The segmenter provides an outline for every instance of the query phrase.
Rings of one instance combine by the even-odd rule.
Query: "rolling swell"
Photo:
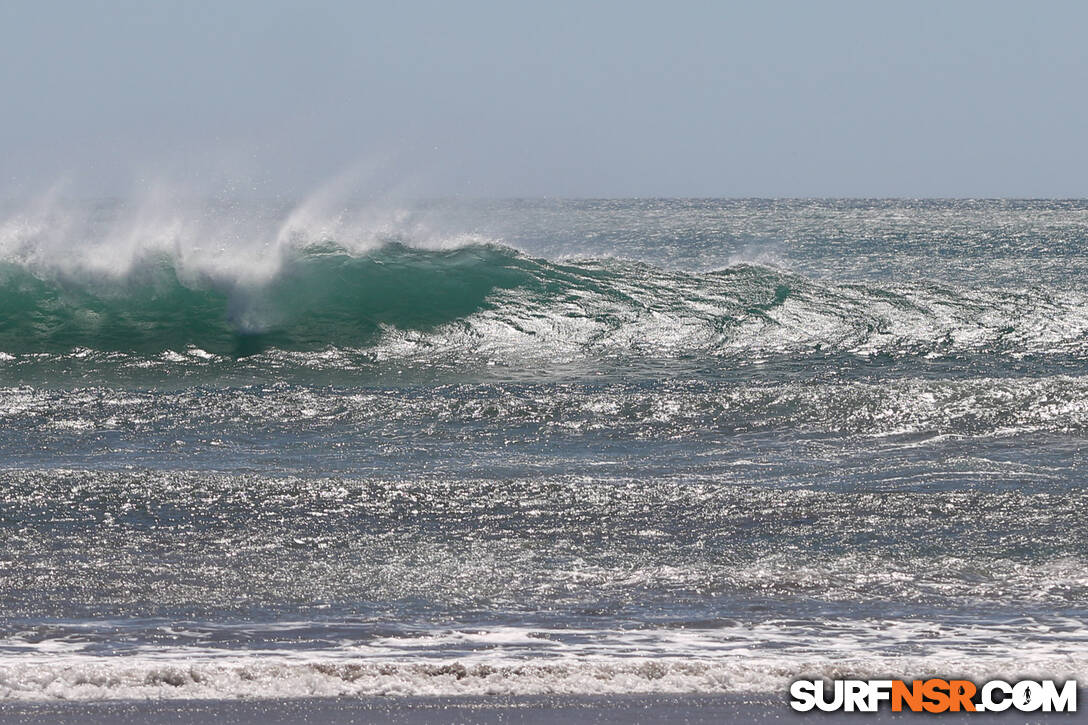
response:
[[[960,288],[915,283],[895,286],[830,283],[748,263],[703,273],[666,270],[646,263],[615,260],[555,262],[528,256],[500,245],[478,244],[439,250],[390,243],[360,255],[330,243],[284,252],[274,273],[258,279],[185,269],[166,256],[146,258],[121,275],[48,272],[13,263],[0,263],[0,352],[10,355],[85,350],[145,354],[196,349],[231,358],[267,350],[312,351],[332,348],[369,350],[381,358],[442,356],[448,360],[479,353],[509,365],[525,359],[567,361],[585,358],[725,356],[755,359],[776,355],[941,356],[969,353],[1082,355],[1088,338],[1088,302],[1072,292]]]

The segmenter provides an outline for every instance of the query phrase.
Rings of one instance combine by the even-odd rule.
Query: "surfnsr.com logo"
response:
[[[967,680],[934,679],[906,681],[898,680],[796,680],[790,687],[790,705],[795,711],[806,712],[816,709],[822,711],[875,712],[885,706],[894,712],[908,711],[933,713],[956,712],[999,712],[1011,709],[1023,712],[1077,712],[1077,682],[1069,679],[1060,685],[1052,680],[1022,680],[1015,682],[992,680],[979,685]]]

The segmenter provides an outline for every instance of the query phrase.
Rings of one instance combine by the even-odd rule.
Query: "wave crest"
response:
[[[524,283],[527,277],[514,250],[487,245],[475,245],[449,250],[420,250],[394,242],[366,255],[355,255],[336,245],[313,245],[288,253],[276,274],[261,283],[182,272],[168,257],[149,257],[119,278],[80,274],[42,274],[17,264],[0,264],[0,349],[8,353],[65,351],[80,347],[101,351],[159,352],[196,346],[216,353],[244,353],[271,346],[292,350],[320,349],[329,346],[360,346],[372,342],[383,327],[427,330],[480,311],[492,291]]]
[[[502,245],[473,243],[444,249],[424,249],[393,241],[361,253],[329,242],[281,249],[275,273],[259,276],[223,275],[187,268],[165,253],[144,256],[119,276],[41,269],[14,262],[0,263],[0,353],[64,353],[79,348],[102,352],[158,353],[196,348],[220,355],[246,355],[273,347],[286,352],[361,348],[374,358],[464,359],[477,354],[509,365],[522,361],[570,361],[590,357],[633,357],[738,356],[753,362],[773,355],[951,356],[978,351],[1002,354],[1084,354],[1088,337],[1088,300],[1075,293],[963,289],[918,284],[894,287],[823,283],[778,269],[744,264],[706,273],[670,271],[642,263],[613,260],[557,262],[530,257]]]

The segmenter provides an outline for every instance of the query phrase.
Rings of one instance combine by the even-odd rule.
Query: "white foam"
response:
[[[60,186],[0,218],[0,261],[22,266],[43,279],[57,278],[107,290],[121,280],[157,281],[164,261],[180,283],[193,289],[215,289],[230,296],[232,319],[242,331],[261,332],[274,320],[265,319],[260,289],[289,270],[296,257],[315,245],[334,244],[338,252],[361,256],[392,241],[425,249],[446,249],[495,241],[471,234],[451,234],[435,229],[428,216],[410,206],[383,199],[361,202],[351,199],[352,185],[337,178],[292,207],[255,204],[244,206],[189,201],[183,193],[165,183],[152,184],[126,202],[104,205],[72,203],[63,199]]]
[[[433,662],[378,662],[335,659],[302,661],[282,657],[162,658],[113,657],[39,661],[0,665],[0,699],[51,700],[242,698],[365,696],[435,696],[488,695],[785,692],[790,682],[799,677],[900,677],[906,679],[930,675],[959,676],[976,680],[1029,677],[1080,678],[1088,677],[1088,658],[1066,655],[1031,661],[1018,657],[958,656],[951,651],[943,658],[861,656],[848,659],[833,659],[813,654],[806,657],[747,656],[718,662],[663,658],[539,661],[493,665],[456,660]]]
[[[1074,622],[1028,627],[1013,625],[958,625],[921,621],[852,621],[812,623],[785,621],[732,625],[708,630],[666,629],[617,631],[535,630],[511,626],[469,631],[438,631],[350,644],[319,651],[261,650],[246,652],[190,646],[136,648],[129,656],[104,656],[86,653],[75,641],[20,643],[17,636],[0,642],[0,699],[47,700],[310,697],[383,695],[424,696],[561,694],[781,692],[797,677],[890,677],[957,676],[976,680],[1021,678],[1088,678],[1088,632]]]

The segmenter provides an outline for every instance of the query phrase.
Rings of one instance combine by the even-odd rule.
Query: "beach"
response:
[[[391,211],[352,205],[318,223],[287,204],[209,205],[191,221],[182,207],[159,229],[151,212],[113,201],[53,205],[23,225],[0,270],[0,537],[0,695],[10,716],[54,707],[61,717],[121,717],[124,712],[268,718],[287,712],[379,718],[435,718],[438,704],[465,718],[631,717],[643,707],[688,717],[788,716],[778,705],[795,678],[1084,679],[1088,674],[1084,437],[1088,427],[1088,298],[1081,292],[1084,201],[533,200],[428,203]]]

